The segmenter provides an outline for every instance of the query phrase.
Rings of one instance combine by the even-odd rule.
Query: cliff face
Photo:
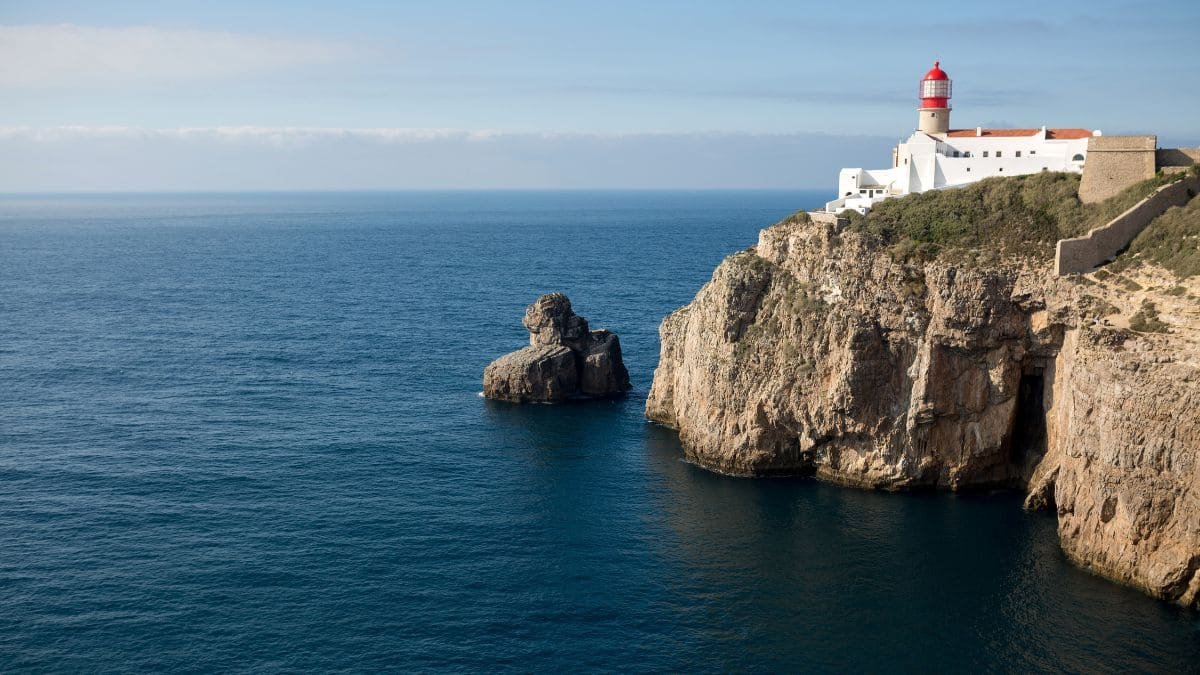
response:
[[[666,317],[661,327],[662,351],[647,404],[647,417],[678,429],[687,458],[713,470],[740,475],[807,474],[851,485],[889,489],[1006,486],[1030,489],[1029,506],[1056,508],[1064,549],[1077,562],[1171,600],[1194,605],[1200,588],[1200,414],[1200,363],[1162,356],[1192,351],[1175,335],[1140,336],[1115,325],[1094,324],[1093,316],[1111,313],[1099,284],[1054,278],[1038,265],[940,260],[920,263],[896,259],[867,236],[799,218],[764,230],[756,247],[725,259],[691,304]]]
[[[1028,506],[1055,508],[1062,548],[1074,561],[1105,576],[1137,585],[1156,596],[1191,606],[1200,606],[1200,451],[1200,368],[1192,351],[1189,359],[1181,359],[1168,338],[1147,336],[1128,339],[1126,334],[1078,330],[1069,333],[1057,360],[1058,375],[1052,393],[1054,404],[1049,412],[1050,448],[1029,485]]]

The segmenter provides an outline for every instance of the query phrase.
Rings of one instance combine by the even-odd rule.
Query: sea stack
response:
[[[621,395],[630,388],[628,372],[624,365],[618,336],[607,330],[590,330],[586,319],[574,313],[569,299],[561,293],[550,293],[540,297],[527,308],[523,322],[530,334],[529,346],[496,359],[484,369],[484,395],[488,398],[513,402],[555,402],[575,399],[606,398]]]

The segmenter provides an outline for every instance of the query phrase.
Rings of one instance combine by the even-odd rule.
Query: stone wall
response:
[[[1128,246],[1144,227],[1170,207],[1184,205],[1200,191],[1200,176],[1193,175],[1164,186],[1105,225],[1091,230],[1087,236],[1057,241],[1055,261],[1055,273],[1060,276],[1087,272],[1111,259]]]
[[[835,214],[822,211],[810,211],[808,214],[812,221],[823,224],[841,228],[848,224],[848,220]]]
[[[1200,148],[1167,148],[1156,150],[1156,163],[1158,168],[1162,170],[1180,169],[1192,166],[1193,164],[1200,163]]]
[[[1130,185],[1153,177],[1157,169],[1156,146],[1157,140],[1155,135],[1139,136],[1094,136],[1088,139],[1088,149],[1079,191],[1079,199],[1085,203],[1102,201],[1117,194]]]

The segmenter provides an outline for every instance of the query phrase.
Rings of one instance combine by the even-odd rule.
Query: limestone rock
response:
[[[561,293],[551,293],[540,297],[527,308],[522,324],[530,331],[530,346],[503,356],[489,364],[484,370],[484,395],[489,398],[515,402],[555,402],[581,398],[597,398],[621,395],[630,388],[628,373],[623,363],[618,336],[607,330],[590,331],[587,320],[573,312],[569,299]]]
[[[974,265],[945,256],[924,264],[896,260],[870,238],[828,223],[787,221],[762,231],[756,247],[726,258],[690,304],[666,317],[660,329],[661,355],[646,406],[647,418],[677,429],[687,458],[712,470],[739,475],[810,474],[839,483],[892,490],[929,487],[953,490],[1000,486],[1029,490],[1028,506],[1055,508],[1064,550],[1081,565],[1181,604],[1195,606],[1200,592],[1200,362],[1195,344],[1182,344],[1178,335],[1156,335],[1156,346],[1139,352],[1115,330],[1080,319],[1099,286],[1054,277],[1046,264]],[[1119,305],[1122,291],[1116,289],[1108,302]]]
[[[484,372],[484,394],[490,398],[517,402],[540,401],[562,401],[571,398],[579,389],[579,376],[574,353],[564,346],[530,346],[503,356],[489,364]]]
[[[573,312],[569,299],[562,293],[550,293],[540,297],[527,308],[522,323],[530,333],[530,345],[565,345],[577,352],[585,351],[588,345],[589,329],[587,320]]]
[[[601,397],[623,392],[630,387],[628,373],[623,363],[619,339],[617,335],[607,330],[596,330],[589,334],[587,349],[582,355],[580,390],[584,395]]]

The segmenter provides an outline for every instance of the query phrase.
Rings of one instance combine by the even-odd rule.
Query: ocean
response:
[[[723,257],[753,244],[760,229],[829,195],[799,192],[486,192],[0,196],[0,667],[1,671],[771,671],[1196,672],[1200,665],[1200,617],[1078,570],[1059,552],[1053,515],[1023,512],[1018,494],[889,494],[839,488],[810,479],[738,479],[713,474],[685,463],[675,433],[644,421],[643,407],[658,355],[657,327],[664,315],[689,302]],[[526,304],[547,291],[564,291],[592,325],[619,333],[634,388],[625,400],[559,405],[505,405],[480,398],[483,366],[528,340],[520,321]]]

